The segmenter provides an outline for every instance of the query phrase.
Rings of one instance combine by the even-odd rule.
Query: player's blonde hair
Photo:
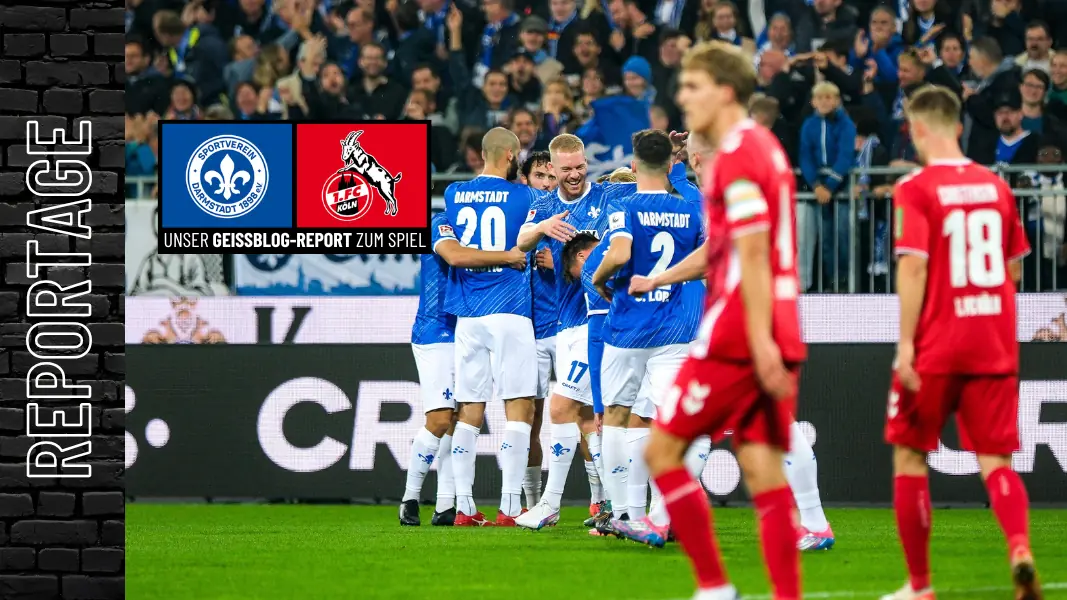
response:
[[[702,71],[708,74],[717,85],[732,88],[737,102],[746,108],[757,87],[756,73],[751,58],[738,47],[718,41],[709,41],[698,44],[687,52],[682,61],[682,70],[693,71]]]
[[[611,183],[635,183],[637,180],[636,176],[629,167],[619,167],[608,176],[607,181]]]
[[[930,128],[947,131],[955,131],[960,121],[961,103],[956,94],[946,87],[928,84],[922,86],[910,95],[905,111],[908,119],[914,121],[921,121]]]
[[[549,147],[549,151],[552,156],[562,153],[584,152],[585,149],[584,144],[580,138],[572,134],[560,134],[551,140]]]

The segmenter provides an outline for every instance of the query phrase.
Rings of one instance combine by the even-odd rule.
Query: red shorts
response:
[[[988,455],[1009,455],[1020,448],[1018,426],[1019,384],[1016,375],[985,376],[942,374],[921,375],[921,387],[916,394],[903,389],[894,373],[890,391],[884,439],[889,443],[927,452],[937,451],[942,430],[951,413],[956,413],[961,447],[965,450]]]
[[[752,363],[722,362],[713,358],[697,359],[689,356],[678,373],[674,385],[658,409],[655,426],[672,435],[688,440],[709,434],[716,443],[722,440],[728,430],[732,430],[734,447],[747,443],[763,443],[788,451],[790,443],[790,430],[796,407],[796,396],[777,402],[760,388]],[[795,380],[799,373],[799,366],[789,368]]]

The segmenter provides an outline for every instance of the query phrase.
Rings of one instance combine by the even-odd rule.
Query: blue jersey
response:
[[[454,341],[455,317],[444,310],[446,288],[450,266],[442,258],[435,253],[420,255],[420,291],[418,308],[412,330],[411,343],[418,344],[450,343]],[[438,213],[431,219],[431,237],[432,247],[436,253],[437,244],[445,240],[456,240],[454,233],[444,213]]]
[[[601,297],[593,284],[593,277],[603,260],[609,246],[609,241],[605,238],[592,249],[583,266],[581,277],[586,303],[587,315],[606,315],[610,307],[608,301]],[[609,280],[607,287],[612,288],[614,282]]]
[[[687,179],[683,182],[673,183],[676,191],[682,198],[688,202],[692,203],[699,207],[702,206],[703,198],[703,194],[697,185]]]
[[[557,292],[554,269],[541,269],[536,266],[534,253],[538,250],[548,247],[547,240],[542,240],[534,251],[530,253],[528,259],[531,280],[533,321],[536,340],[546,339],[556,335],[558,316]],[[555,269],[560,267],[553,262]]]
[[[516,247],[520,228],[530,212],[533,193],[529,187],[497,177],[481,175],[468,182],[454,183],[445,189],[446,212],[449,224],[454,228],[456,237],[463,246],[488,251],[507,251]],[[514,314],[531,318],[531,290],[528,272],[502,266],[485,268],[451,268],[447,289],[445,308],[450,313],[460,317],[477,317],[495,314]]]
[[[615,277],[615,289],[626,290],[633,275],[655,275],[675,265],[699,247],[703,243],[700,208],[665,192],[638,192],[622,202],[609,216],[609,240],[624,236],[632,239],[631,258]],[[605,343],[619,348],[649,348],[690,342],[694,339],[699,320],[699,310],[693,310],[687,303],[702,300],[702,295],[684,292],[682,283],[656,289],[639,298],[621,292],[614,295],[603,333]]]
[[[586,192],[579,198],[569,202],[562,199],[558,191],[540,196],[528,216],[526,225],[531,226],[562,212],[571,211],[565,221],[571,224],[580,232],[588,232],[601,239],[607,228],[606,212],[613,201],[631,194],[636,190],[636,183],[603,184],[588,183]],[[554,240],[546,239],[552,252],[555,271],[559,315],[558,326],[559,331],[587,324],[587,311],[583,289],[580,281],[566,282],[562,267],[562,252],[563,244]],[[687,178],[684,164],[678,163],[671,170],[668,177],[672,184],[679,185]]]

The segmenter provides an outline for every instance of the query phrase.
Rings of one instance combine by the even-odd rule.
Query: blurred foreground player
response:
[[[661,401],[646,454],[649,468],[665,500],[675,534],[693,564],[699,588],[695,597],[700,600],[736,600],[738,591],[728,582],[713,533],[707,497],[699,483],[685,470],[683,457],[691,441],[706,433],[721,439],[725,429],[732,429],[738,460],[758,515],[761,544],[775,600],[800,599],[800,580],[793,498],[783,468],[783,455],[789,448],[800,364],[807,356],[801,337],[797,305],[798,287],[795,264],[795,179],[775,135],[747,118],[746,107],[757,83],[752,63],[739,49],[715,41],[696,46],[683,61],[678,99],[693,135],[700,135],[717,149],[706,178],[707,236],[704,248],[655,278],[634,278],[630,293],[647,293],[650,280],[656,286],[699,278],[707,268],[707,308],[691,350],[670,393]]]
[[[992,508],[1007,540],[1016,600],[1039,600],[1041,596],[1028,536],[1028,496],[1022,480],[1011,468],[1012,453],[1019,449],[1018,414],[1018,346],[1016,334],[1015,285],[1029,247],[1010,187],[995,174],[965,158],[958,144],[960,103],[949,89],[929,86],[912,95],[907,113],[912,140],[925,167],[898,182],[894,193],[898,291],[901,309],[899,342],[893,381],[888,403],[885,440],[894,446],[894,507],[910,581],[900,590],[882,600],[934,600],[929,564],[931,509],[926,455],[938,448],[939,436],[948,417],[955,411],[962,446],[976,453]]]

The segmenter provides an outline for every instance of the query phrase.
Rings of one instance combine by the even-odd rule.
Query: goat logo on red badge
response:
[[[428,181],[427,140],[423,123],[378,123],[357,124],[298,124],[298,172],[297,227],[359,227],[378,228],[401,227],[424,227],[427,221]]]

